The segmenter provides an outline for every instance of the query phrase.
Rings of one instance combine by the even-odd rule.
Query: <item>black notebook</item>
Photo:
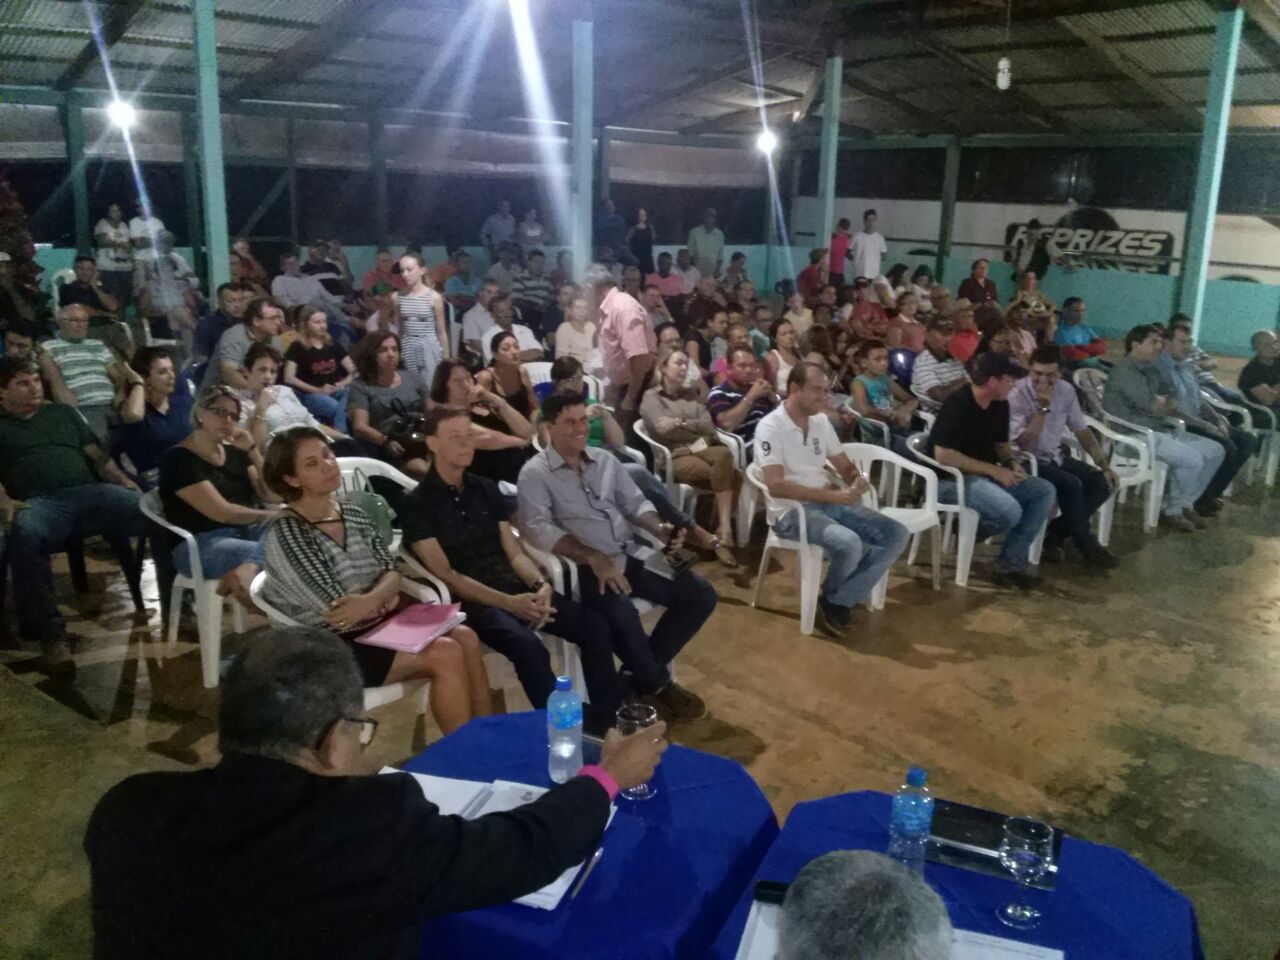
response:
[[[935,802],[926,856],[931,861],[1012,880],[1012,875],[1001,863],[999,853],[1003,823],[1008,815],[937,798]],[[1031,881],[1028,885],[1047,890],[1054,889],[1063,836],[1063,831],[1053,827],[1053,861],[1039,878]]]

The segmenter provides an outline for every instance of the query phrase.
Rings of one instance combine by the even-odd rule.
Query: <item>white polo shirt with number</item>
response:
[[[832,457],[843,452],[841,443],[826,414],[818,414],[809,418],[807,429],[803,431],[789,416],[782,404],[761,419],[757,425],[754,440],[754,461],[761,469],[774,464],[783,467],[785,479],[808,487],[823,488],[832,484],[826,466]],[[770,505],[768,522],[773,523],[787,512],[786,508],[776,508]]]

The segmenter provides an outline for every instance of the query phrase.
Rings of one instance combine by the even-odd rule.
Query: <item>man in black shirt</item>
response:
[[[1241,371],[1238,381],[1239,390],[1253,403],[1268,407],[1280,414],[1280,339],[1273,331],[1263,330],[1255,333],[1250,339],[1255,356]],[[1255,426],[1271,426],[1264,422],[1265,416],[1255,412],[1254,416]]]
[[[309,247],[307,261],[300,266],[301,274],[315,277],[327,292],[342,301],[350,298],[350,290],[344,279],[340,266],[329,258],[329,244],[323,240],[316,240]]]
[[[58,302],[60,307],[76,304],[83,305],[89,312],[89,336],[105,343],[122,358],[127,361],[132,352],[126,329],[118,321],[119,302],[103,288],[96,263],[92,257],[82,255],[75,258],[73,265],[76,280],[63,284],[58,293]]]
[[[995,566],[995,582],[1030,589],[1039,578],[1027,572],[1029,548],[1044,526],[1055,502],[1055,488],[1048,480],[1027,476],[1013,457],[1009,435],[1010,413],[1007,398],[1017,380],[1028,373],[1005,355],[991,352],[978,354],[969,364],[970,385],[953,393],[943,404],[930,435],[935,459],[964,473],[965,506],[979,513],[978,541],[1003,533],[1006,537]],[[958,502],[955,480],[943,478],[939,484],[939,501],[946,503]]]
[[[541,630],[578,645],[592,706],[611,711],[618,707],[620,695],[611,624],[604,616],[554,591],[532,559],[523,551],[509,522],[515,510],[490,479],[468,472],[476,449],[468,410],[441,405],[428,412],[425,430],[433,462],[429,473],[411,495],[402,514],[403,540],[433,575],[438,576],[461,602],[469,625],[484,643],[511,660],[532,706],[543,709],[555,683],[549,655],[535,631]]]
[[[136,774],[109,790],[91,814],[84,842],[91,869],[94,955],[99,960],[199,960],[417,958],[422,950],[421,921],[433,916],[503,903],[537,890],[589,855],[602,837],[615,791],[647,781],[665,744],[662,724],[623,739],[611,730],[598,762],[528,805],[469,821],[440,813],[409,775],[359,776],[360,754],[378,727],[363,711],[360,674],[349,646],[326,630],[275,627],[248,645],[230,666],[222,685],[218,721],[221,762],[208,770]]]

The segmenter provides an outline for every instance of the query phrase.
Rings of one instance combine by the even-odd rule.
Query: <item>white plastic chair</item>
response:
[[[424,715],[428,710],[430,682],[427,678],[388,684],[377,687],[365,687],[363,693],[364,709],[370,710],[406,697],[413,693],[418,693],[417,712]],[[269,577],[265,570],[257,574],[251,584],[250,591],[255,603],[271,621],[283,626],[302,626],[298,622],[284,614],[265,600],[264,593]],[[436,595],[428,588],[408,580],[402,580],[401,591],[419,602],[429,603],[438,601]]]
[[[1157,480],[1146,444],[1134,438],[1111,429],[1089,415],[1085,415],[1086,424],[1097,436],[1108,463],[1118,480],[1117,488],[1095,513],[1098,542],[1105,547],[1110,543],[1116,505],[1122,500],[1129,490],[1155,484]],[[1068,436],[1067,444],[1078,459],[1085,460],[1085,453],[1074,436]],[[1146,529],[1147,510],[1144,506],[1144,529]],[[1157,505],[1161,502],[1158,496],[1155,501]]]
[[[767,516],[775,510],[783,511],[777,515],[783,516],[786,511],[795,509],[798,521],[798,540],[785,539],[775,532],[773,521],[768,521],[768,531],[751,603],[753,608],[757,606],[761,587],[770,553],[775,550],[790,550],[797,554],[800,591],[800,629],[802,634],[809,635],[813,633],[818,599],[822,578],[825,554],[820,546],[808,542],[806,514],[798,501],[771,498],[764,484],[759,465],[753,463],[747,467],[745,474],[747,482],[757,489],[764,502]]]
[[[76,278],[74,268],[65,268],[54,272],[50,279],[50,292],[55,315],[61,306],[61,295],[63,286],[68,283],[74,282]]]
[[[758,503],[757,488],[744,482],[739,491],[736,522],[736,541],[738,546],[743,547],[749,542]],[[750,459],[750,452],[746,441],[734,433],[719,429],[717,433],[721,441],[733,454],[735,466],[740,474],[744,474]]]
[[[416,488],[418,482],[388,463],[370,457],[339,457],[337,461],[340,468],[343,492],[358,492],[357,473],[367,480],[376,477],[385,477],[409,492]],[[400,549],[400,530],[395,530],[392,543],[387,545],[390,552],[396,554]]]
[[[1270,444],[1273,431],[1267,428],[1254,427],[1250,409],[1244,406],[1230,403],[1208,389],[1201,389],[1200,394],[1202,401],[1228,418],[1234,415],[1240,419],[1239,428],[1247,431],[1256,438],[1259,444],[1258,452],[1249,458],[1243,469],[1245,484],[1252,486],[1256,473],[1256,468],[1259,462],[1264,463],[1264,481],[1266,465],[1270,456]],[[1230,496],[1231,492],[1230,486],[1224,495]]]
[[[550,372],[551,372],[552,363],[548,361],[530,361],[522,363],[522,366],[528,374],[530,378],[531,385],[536,386],[540,384],[550,382],[551,378]]]
[[[692,503],[698,496],[713,495],[711,490],[699,490],[690,485],[676,481],[674,474],[673,460],[670,449],[652,438],[642,420],[637,420],[634,425],[635,432],[650,448],[653,455],[655,471],[665,484],[672,499],[680,510],[692,513]]]
[[[171,590],[169,606],[167,640],[170,647],[176,646],[184,590],[189,590],[193,593],[201,658],[203,687],[211,689],[218,687],[224,606],[229,602],[233,610],[233,628],[237,634],[245,630],[244,607],[232,598],[224,598],[217,593],[218,579],[205,579],[196,538],[192,534],[168,521],[165,517],[158,490],[151,490],[140,498],[140,510],[147,518],[180,538],[187,546],[191,572],[189,577],[177,571]]]
[[[1244,407],[1249,411],[1258,415],[1268,426],[1259,427],[1255,425],[1250,427],[1255,434],[1264,436],[1264,444],[1259,453],[1259,458],[1264,464],[1264,482],[1266,486],[1274,486],[1280,461],[1280,419],[1272,409],[1245,398]],[[1252,426],[1253,420],[1247,421]]]

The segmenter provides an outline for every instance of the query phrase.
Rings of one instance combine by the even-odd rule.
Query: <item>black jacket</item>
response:
[[[215,768],[191,772],[141,774],[127,779],[105,794],[90,818],[84,843],[91,867],[95,955],[99,960],[179,958],[339,960],[418,957],[421,920],[435,915],[501,903],[538,889],[590,854],[607,822],[609,803],[606,792],[593,779],[577,777],[519,810],[469,821],[439,814],[410,776],[321,777],[282,761],[230,754]]]

